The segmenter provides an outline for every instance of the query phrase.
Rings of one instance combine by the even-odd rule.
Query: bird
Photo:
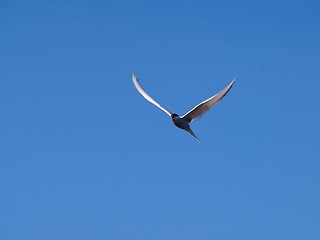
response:
[[[132,80],[134,85],[140,94],[148,101],[155,105],[169,116],[173,122],[175,126],[184,130],[191,134],[195,138],[200,142],[199,138],[195,134],[190,127],[190,123],[200,118],[226,95],[230,90],[235,82],[236,78],[233,79],[230,84],[218,93],[197,105],[181,117],[177,114],[171,112],[162,106],[151,97],[142,87],[135,73],[132,73]]]

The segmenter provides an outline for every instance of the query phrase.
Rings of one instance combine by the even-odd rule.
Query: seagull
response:
[[[198,119],[202,116],[224,97],[229,91],[233,85],[236,79],[235,79],[225,88],[221,91],[215,95],[205,100],[193,108],[184,115],[180,117],[177,113],[172,113],[168,110],[155,101],[142,87],[139,82],[134,72],[132,78],[134,85],[138,91],[145,99],[153,104],[166,113],[170,117],[174,124],[176,126],[188,132],[200,142],[199,138],[195,134],[190,127],[190,123]]]

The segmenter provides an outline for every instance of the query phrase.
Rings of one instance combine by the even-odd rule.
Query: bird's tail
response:
[[[189,128],[187,131],[194,137],[198,140],[199,144],[200,142],[199,138],[195,135],[193,131]]]

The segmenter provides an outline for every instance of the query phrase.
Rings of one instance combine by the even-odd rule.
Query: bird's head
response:
[[[175,113],[171,114],[171,119],[174,119],[175,117],[179,117],[179,115]]]

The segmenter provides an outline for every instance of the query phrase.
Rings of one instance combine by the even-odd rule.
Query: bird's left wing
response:
[[[208,111],[212,107],[222,99],[229,91],[233,85],[236,79],[234,79],[228,86],[217,94],[210,98],[202,102],[196,106],[188,112],[183,116],[181,118],[185,119],[189,123],[199,118]]]
[[[163,107],[147,94],[140,84],[135,74],[133,73],[132,75],[132,79],[134,84],[136,88],[143,97],[150,102],[162,110],[167,114],[170,116],[171,116],[171,112],[166,109]]]

